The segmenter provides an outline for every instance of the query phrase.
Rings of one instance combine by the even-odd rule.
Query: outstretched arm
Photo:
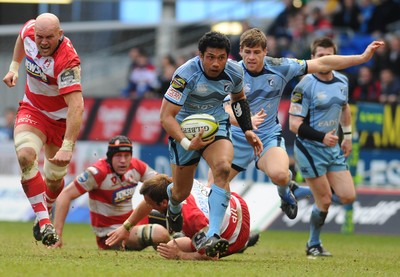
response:
[[[218,258],[214,258],[203,255],[197,252],[192,250],[191,245],[191,239],[188,237],[183,237],[174,239],[166,243],[160,243],[157,248],[157,252],[163,257],[167,259],[186,260],[217,260]]]
[[[366,62],[370,60],[375,52],[378,48],[384,45],[384,42],[380,41],[375,41],[368,45],[363,54],[357,55],[328,55],[315,59],[307,60],[308,73],[312,73],[327,72],[333,70],[339,70],[358,65]]]
[[[127,240],[129,237],[130,230],[142,219],[146,216],[149,215],[152,209],[143,199],[138,205],[125,222],[125,223],[116,229],[107,234],[108,238],[106,240],[106,245],[111,246],[118,244],[120,241]]]

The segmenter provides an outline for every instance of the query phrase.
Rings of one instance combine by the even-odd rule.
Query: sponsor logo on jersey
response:
[[[290,58],[292,59],[289,59],[297,63],[302,66],[306,63],[305,62],[304,60],[294,59]]]
[[[182,93],[179,91],[175,89],[171,86],[167,89],[166,95],[177,102],[179,102],[180,101],[182,97]]]
[[[114,191],[113,196],[113,203],[116,204],[120,203],[124,201],[129,200],[131,199],[135,191],[137,184],[134,184],[130,186],[123,187],[119,190]]]
[[[289,113],[292,114],[301,114],[302,112],[302,105],[296,103],[292,103],[290,104]]]
[[[224,84],[224,90],[225,92],[229,92],[233,91],[233,84],[230,82],[228,82]]]
[[[80,74],[78,66],[73,68],[64,70],[60,75],[59,79],[60,81],[60,87],[67,87],[75,84],[79,84],[80,82]]]
[[[77,180],[79,183],[83,183],[87,181],[89,177],[89,173],[86,171],[84,171],[84,172],[80,174],[77,178]]]
[[[34,78],[46,83],[48,83],[48,81],[47,77],[39,66],[32,60],[28,58],[26,58],[25,63],[27,74]]]
[[[185,89],[186,85],[187,84],[185,80],[178,75],[176,75],[171,82],[171,86],[176,89],[180,91],[183,91]]]
[[[275,81],[274,83],[274,79],[270,78],[272,79],[268,79],[268,82],[269,86],[274,87]]]
[[[336,120],[326,120],[318,122],[318,127],[327,127],[336,126],[338,125],[338,121]]]
[[[303,93],[298,91],[296,91],[292,94],[291,101],[293,103],[297,103],[301,104],[302,102],[303,97]]]

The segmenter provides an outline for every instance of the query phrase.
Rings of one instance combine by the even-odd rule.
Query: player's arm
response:
[[[187,237],[182,237],[180,238],[174,239],[166,243],[160,243],[157,247],[157,252],[163,257],[167,259],[184,260],[215,260],[219,259],[206,256],[192,250],[191,243],[191,239]]]
[[[14,87],[18,78],[18,73],[20,65],[20,64],[25,56],[25,54],[23,42],[20,36],[21,35],[18,35],[14,48],[12,61],[10,65],[9,70],[3,79],[3,82],[9,87]]]
[[[178,122],[175,118],[178,113],[181,109],[181,107],[177,105],[171,103],[165,99],[163,99],[160,112],[160,121],[162,126],[167,133],[178,142],[180,143],[185,150],[198,150],[203,148],[207,145],[214,141],[213,140],[203,141],[201,137],[204,131],[204,130],[201,131],[191,140],[185,137]]]
[[[64,166],[68,165],[71,159],[74,146],[79,134],[82,122],[84,107],[83,99],[81,91],[77,91],[63,95],[65,101],[68,106],[67,116],[66,121],[66,130],[62,146],[53,158],[49,160],[59,166]]]
[[[328,55],[315,59],[307,60],[308,73],[312,73],[325,72],[333,70],[339,70],[364,63],[370,60],[376,50],[380,47],[384,45],[384,42],[380,41],[374,41],[365,49],[364,53],[357,55]]]
[[[257,130],[259,125],[264,121],[267,116],[267,115],[264,110],[265,109],[262,109],[254,115],[251,116],[251,118],[253,130]],[[229,120],[231,124],[236,126],[239,127],[239,125],[233,113],[232,106],[230,105],[230,101],[225,103],[224,104],[225,111],[229,114]]]
[[[149,215],[152,209],[144,200],[142,201],[141,201],[128,218],[123,224],[116,229],[107,234],[108,238],[105,240],[106,245],[112,246],[119,243],[121,241],[126,240],[129,238],[129,234],[131,230],[135,225],[139,223],[139,221],[143,219],[144,217]]]
[[[327,133],[322,132],[315,129],[305,122],[303,117],[299,116],[291,115],[290,113],[289,118],[289,129],[294,133],[303,138],[316,141],[323,143],[327,146],[332,147],[336,145],[338,141],[338,138],[336,134],[336,130],[333,130]]]
[[[352,150],[352,135],[351,116],[351,112],[349,104],[345,104],[347,105],[343,106],[340,122],[342,127],[343,135],[343,140],[341,144],[341,148],[345,157],[349,156]]]
[[[263,149],[263,145],[260,140],[258,136],[252,131],[253,129],[251,118],[251,114],[249,104],[247,100],[243,90],[239,93],[235,94],[231,93],[231,105],[233,113],[240,127],[245,135],[248,142],[253,147],[255,156],[260,156]]]
[[[58,197],[56,203],[55,207],[54,226],[58,235],[60,239],[54,247],[62,247],[62,237],[63,229],[68,212],[72,201],[77,198],[83,194],[77,188],[74,182],[72,182],[64,188]]]

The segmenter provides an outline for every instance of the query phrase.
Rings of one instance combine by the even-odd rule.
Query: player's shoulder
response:
[[[31,19],[24,23],[23,27],[21,28],[20,33],[21,38],[25,38],[27,36],[34,36],[34,26],[36,21],[35,19]]]
[[[346,75],[343,73],[337,71],[333,71],[334,77],[339,79],[340,81],[344,82],[348,82],[348,78],[347,75]]]
[[[194,77],[194,76],[199,75],[202,71],[200,65],[200,60],[198,56],[195,57],[190,59],[183,64],[177,68],[174,75],[177,76],[177,75],[187,81]]]

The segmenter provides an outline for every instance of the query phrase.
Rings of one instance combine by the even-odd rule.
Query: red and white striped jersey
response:
[[[78,190],[83,194],[88,192],[89,196],[89,205],[92,227],[95,233],[99,237],[103,237],[111,231],[119,227],[129,216],[133,212],[132,202],[131,200],[139,183],[151,178],[157,174],[155,170],[139,159],[132,158],[129,168],[126,173],[122,176],[117,175],[112,169],[105,159],[101,159],[85,170],[85,171],[75,178],[74,183]]]
[[[34,33],[34,28],[35,20],[29,20],[22,28],[20,32],[20,36],[23,41],[26,56],[25,63],[27,74],[27,79],[25,93],[22,102],[28,103],[50,118],[56,120],[65,119],[67,115],[67,105],[64,100],[63,95],[69,93],[77,91],[82,91],[81,85],[80,68],[80,59],[71,42],[67,37],[63,36],[56,50],[51,56],[43,57],[39,54],[38,48],[35,42]]]
[[[231,191],[231,198],[224,217],[221,227],[221,237],[227,239],[230,244],[227,255],[234,253],[240,250],[244,247],[248,240],[250,232],[250,218],[248,208],[246,202],[237,194]],[[182,209],[183,221],[183,231],[185,235],[191,238],[200,230],[209,225],[209,212],[208,197],[210,190],[210,188],[196,180],[194,180],[191,194],[183,203]]]

